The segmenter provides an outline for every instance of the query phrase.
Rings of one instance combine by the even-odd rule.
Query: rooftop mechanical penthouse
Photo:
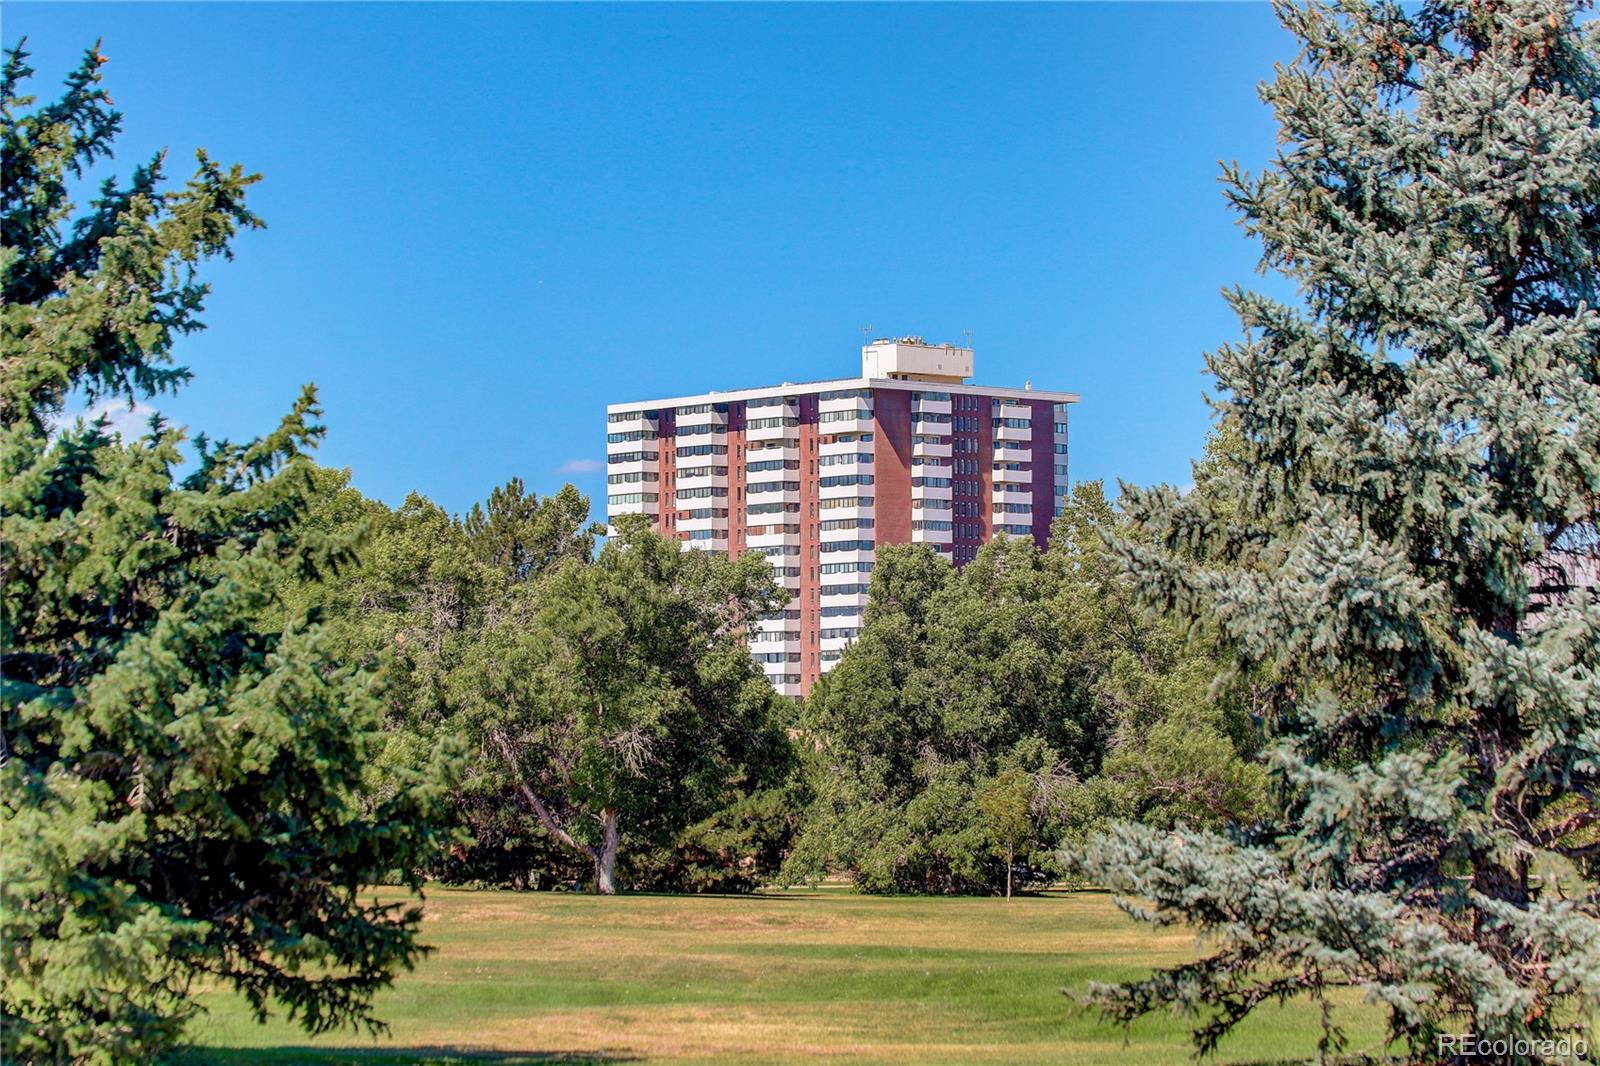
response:
[[[647,513],[663,532],[701,550],[765,554],[791,598],[786,608],[751,629],[750,649],[779,693],[799,697],[836,662],[860,630],[877,546],[922,541],[961,566],[994,534],[1031,536],[1042,548],[1068,485],[1068,407],[1080,399],[1075,393],[971,385],[973,351],[911,338],[877,340],[863,347],[861,377],[708,393],[697,396],[614,404],[608,407],[608,516]]]

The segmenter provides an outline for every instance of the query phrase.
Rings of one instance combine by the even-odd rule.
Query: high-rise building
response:
[[[608,515],[649,514],[661,531],[697,549],[766,555],[791,598],[786,608],[752,628],[749,647],[780,694],[800,696],[833,664],[860,630],[877,546],[925,541],[960,567],[994,534],[1030,536],[1043,547],[1068,486],[1068,406],[1080,399],[1073,393],[972,385],[973,350],[910,338],[878,340],[862,348],[862,376],[615,404],[608,406]]]

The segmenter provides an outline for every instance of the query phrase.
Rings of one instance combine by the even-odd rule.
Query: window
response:
[[[747,513],[753,515],[787,513],[798,513],[801,506],[797,503],[765,502],[763,503],[753,503],[748,506]]]
[[[850,474],[848,475],[840,475],[824,476],[819,479],[819,487],[824,488],[857,485],[870,485],[874,483],[874,476],[870,474]]]
[[[639,411],[608,413],[608,424],[616,424],[637,421],[643,419],[656,419],[656,412]]]
[[[612,505],[618,505],[644,503],[654,503],[658,501],[660,495],[656,493],[648,493],[634,492],[612,495],[608,496],[608,503]]]
[[[747,470],[753,473],[758,472],[786,470],[798,470],[800,465],[797,460],[769,459],[771,460],[753,460],[747,463]]]
[[[659,480],[659,476],[656,472],[630,473],[608,475],[608,484],[635,484],[643,482],[655,482]]]
[[[875,498],[870,496],[862,497],[836,497],[819,500],[820,509],[826,510],[846,508],[869,507],[874,505]]]
[[[818,461],[820,465],[824,466],[848,464],[871,464],[874,460],[874,456],[870,453],[849,453],[822,455]]]
[[[821,412],[818,416],[819,423],[828,423],[842,421],[851,421],[869,419],[873,416],[870,409],[858,409]]]
[[[750,496],[775,492],[791,492],[798,491],[800,484],[796,481],[772,481],[770,482],[753,483],[748,486],[747,491]]]
[[[676,490],[676,498],[680,500],[689,499],[700,499],[725,498],[728,494],[727,488],[707,486]]]
[[[871,518],[853,518],[847,518],[823,520],[820,524],[820,530],[825,531],[856,529],[870,529],[874,527],[875,520]]]
[[[821,573],[827,575],[849,573],[870,573],[874,564],[870,561],[849,561],[845,562],[824,563],[821,567]]]
[[[925,487],[946,488],[951,487],[953,481],[949,478],[941,477],[914,477],[910,479],[913,488]]]
[[[820,552],[827,553],[845,551],[874,551],[874,540],[848,540],[824,543],[820,545]]]
[[[643,441],[652,441],[658,439],[658,434],[652,430],[632,430],[627,431],[607,433],[607,439],[608,443]]]
[[[798,419],[792,417],[775,416],[748,419],[747,429],[754,430],[761,429],[798,426]]]

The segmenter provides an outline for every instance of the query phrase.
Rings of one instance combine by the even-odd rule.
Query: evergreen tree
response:
[[[247,445],[199,440],[195,465],[179,476],[181,434],[154,419],[146,436],[125,442],[100,421],[51,429],[70,397],[140,399],[182,385],[188,373],[170,362],[174,339],[200,327],[202,260],[227,253],[237,230],[260,225],[243,201],[253,177],[200,156],[197,174],[182,190],[163,187],[161,158],[135,170],[126,187],[107,179],[88,213],[74,221],[66,187],[109,153],[121,121],[99,83],[104,56],[91,49],[57,101],[34,108],[21,88],[31,72],[21,47],[7,52],[0,88],[3,133],[0,288],[0,739],[0,828],[6,842],[0,892],[0,1057],[10,1061],[134,1062],[151,1060],[180,1037],[199,981],[238,989],[261,1017],[276,1002],[313,1032],[352,1022],[374,1027],[371,996],[419,956],[417,908],[360,898],[360,889],[395,869],[415,888],[421,859],[442,845],[437,777],[407,770],[380,801],[361,793],[361,768],[380,736],[370,677],[330,657],[326,631],[281,595],[297,580],[347,561],[347,544],[296,525],[314,493],[306,453],[322,434],[309,387],[277,430]]]
[[[1593,890],[1600,814],[1600,605],[1556,564],[1566,554],[1592,552],[1600,506],[1600,259],[1600,26],[1562,2],[1279,5],[1279,17],[1304,48],[1262,91],[1281,125],[1278,159],[1258,178],[1227,170],[1228,196],[1264,249],[1264,265],[1295,279],[1304,302],[1297,308],[1237,289],[1228,295],[1246,336],[1207,357],[1228,437],[1201,493],[1130,489],[1124,499],[1136,526],[1117,546],[1145,601],[1219,631],[1240,669],[1266,669],[1276,680],[1264,704],[1282,813],[1256,833],[1231,836],[1122,827],[1085,853],[1085,871],[1141,902],[1128,908],[1148,920],[1192,922],[1212,944],[1204,958],[1098,994],[1106,1010],[1124,1022],[1163,1005],[1198,1012],[1197,1047],[1206,1051],[1259,1004],[1355,987],[1386,1011],[1391,1034],[1421,1060],[1452,1059],[1439,1034],[1470,1032],[1487,1039],[1538,1040],[1588,1028],[1587,999],[1600,991],[1600,910]],[[1514,1044],[1500,1061],[1546,1061],[1538,1045]],[[1321,1045],[1327,1054],[1344,1046],[1343,1031],[1329,1018]]]

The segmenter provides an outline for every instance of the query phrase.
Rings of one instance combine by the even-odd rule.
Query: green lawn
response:
[[[1125,919],[1104,895],[1088,893],[1017,899],[870,898],[839,890],[765,893],[749,897],[590,896],[434,889],[427,895],[426,939],[439,949],[379,1001],[393,1032],[379,1041],[348,1032],[312,1040],[281,1021],[258,1027],[235,998],[218,993],[207,1000],[211,1013],[195,1029],[198,1062],[364,1064],[428,1063],[805,1062],[827,1057],[854,1063],[1034,1063],[1115,1064],[1181,1063],[1189,1058],[1186,1030],[1165,1016],[1136,1026],[1125,1046],[1122,1034],[1075,1007],[1061,990],[1081,991],[1088,981],[1123,978],[1193,952],[1193,938],[1183,932],[1152,932]],[[1220,1063],[1298,1062],[1312,1054],[1315,1037],[1312,1008],[1302,1005],[1266,1011],[1224,1047]]]

